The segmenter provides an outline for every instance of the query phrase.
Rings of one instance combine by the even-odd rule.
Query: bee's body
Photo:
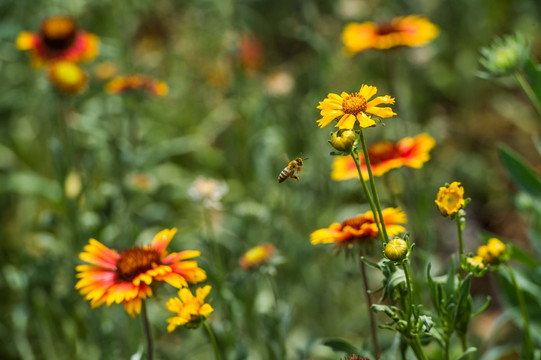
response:
[[[303,159],[298,157],[297,158],[289,162],[287,166],[281,172],[278,177],[278,183],[281,183],[285,181],[289,178],[291,178],[295,180],[295,181],[299,181],[299,177],[295,175],[296,172],[300,172],[301,171],[301,167],[303,164]]]

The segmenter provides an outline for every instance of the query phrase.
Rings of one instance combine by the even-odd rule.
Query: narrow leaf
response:
[[[516,186],[521,190],[535,197],[541,197],[541,180],[538,175],[525,161],[522,157],[505,145],[500,145],[498,149],[500,160]]]

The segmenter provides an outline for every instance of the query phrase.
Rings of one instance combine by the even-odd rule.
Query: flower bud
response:
[[[476,275],[485,269],[484,261],[483,257],[482,257],[478,255],[477,256],[467,257],[466,260],[466,269]]]
[[[496,238],[492,238],[488,240],[487,245],[480,246],[477,251],[477,255],[483,259],[485,263],[490,264],[497,264],[503,262],[505,257],[506,251],[507,249],[505,244]]]
[[[355,132],[351,130],[340,130],[332,134],[330,142],[333,147],[338,151],[349,152],[355,141],[356,137]]]
[[[384,253],[387,258],[393,261],[399,261],[403,260],[406,256],[408,252],[408,246],[407,242],[400,238],[395,238],[387,243],[384,250]]]
[[[440,187],[439,191],[437,195],[435,202],[438,208],[442,215],[446,217],[457,213],[461,209],[465,206],[464,194],[464,190],[460,183],[455,181],[449,185],[444,187]]]
[[[492,43],[490,47],[482,48],[481,52],[483,56],[479,61],[486,69],[488,73],[482,73],[481,76],[490,77],[506,76],[522,69],[529,58],[530,54],[530,43],[520,34],[518,33],[514,35],[509,35],[501,39],[497,39]]]

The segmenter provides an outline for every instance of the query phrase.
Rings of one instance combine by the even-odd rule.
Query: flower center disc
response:
[[[159,264],[160,260],[160,256],[154,249],[134,248],[135,249],[130,249],[121,253],[121,256],[117,263],[117,268],[116,272],[119,279],[130,283],[136,276],[153,268],[154,265]]]
[[[367,107],[367,101],[363,96],[358,93],[353,93],[346,97],[343,101],[342,105],[342,109],[346,114],[350,114],[355,116],[360,113],[366,111]]]
[[[342,228],[346,227],[344,226],[349,226],[357,230],[359,230],[363,224],[367,223],[367,220],[362,216],[358,216],[358,217],[347,219],[342,223]]]
[[[77,32],[77,26],[72,18],[60,16],[62,17],[52,17],[44,21],[41,28],[41,36],[43,42],[48,49],[55,51],[65,50],[71,46],[75,40]]]

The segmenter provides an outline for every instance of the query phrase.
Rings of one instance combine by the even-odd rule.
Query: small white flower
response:
[[[217,181],[217,180],[198,177],[188,190],[188,194],[193,201],[201,203],[205,208],[220,210],[222,209],[221,199],[228,193],[228,186],[223,182]]]

